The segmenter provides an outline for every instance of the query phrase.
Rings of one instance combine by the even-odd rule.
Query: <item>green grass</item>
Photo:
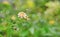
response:
[[[34,1],[34,4],[36,5],[32,6],[27,6],[27,5],[26,1],[28,0],[24,1],[20,4],[19,2],[15,0],[14,4],[10,4],[12,3],[8,4],[0,3],[0,37],[60,37],[60,1],[56,1],[56,0],[52,2],[51,0],[52,3],[50,3],[50,0],[46,0],[45,2],[45,0],[41,1],[43,0],[38,0]],[[19,12],[25,12],[30,19],[31,20],[27,20],[23,18],[19,18],[18,15]],[[55,6],[52,6],[53,2]],[[25,1],[25,5],[24,3]],[[17,5],[17,3],[18,3],[18,4]],[[57,3],[57,4],[56,5],[56,3]],[[22,6],[22,4],[23,4],[23,5]]]

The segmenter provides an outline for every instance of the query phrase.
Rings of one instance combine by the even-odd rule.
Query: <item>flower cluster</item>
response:
[[[19,12],[18,15],[18,17],[23,18],[27,20],[29,20],[29,18],[26,13],[22,12]]]

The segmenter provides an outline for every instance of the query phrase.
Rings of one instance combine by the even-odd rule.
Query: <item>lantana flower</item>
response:
[[[29,18],[26,13],[22,12],[19,12],[18,15],[18,17],[23,18],[27,20],[29,20]]]
[[[22,12],[19,12],[18,15],[18,17],[23,18],[25,18],[27,16],[26,13]]]

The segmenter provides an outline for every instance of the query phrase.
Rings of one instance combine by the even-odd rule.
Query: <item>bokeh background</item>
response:
[[[0,37],[60,37],[60,0],[0,0]],[[18,13],[19,13],[22,12],[26,13],[26,15],[27,15],[29,19],[22,18],[18,17]]]

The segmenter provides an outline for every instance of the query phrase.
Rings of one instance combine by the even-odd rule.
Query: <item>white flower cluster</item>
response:
[[[29,20],[29,18],[26,13],[22,12],[19,12],[18,15],[18,17],[23,18],[27,20]]]

